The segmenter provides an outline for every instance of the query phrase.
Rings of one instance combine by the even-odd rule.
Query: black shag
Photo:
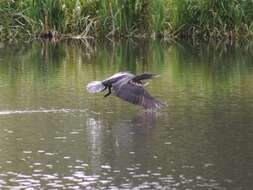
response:
[[[138,105],[142,106],[146,109],[155,109],[163,107],[165,104],[157,100],[148,93],[144,88],[145,84],[142,80],[150,79],[154,77],[157,77],[158,75],[150,73],[144,73],[139,75],[135,75],[128,72],[119,72],[106,79],[102,81],[96,81],[90,82],[87,86],[87,91],[91,93],[96,93],[104,91],[108,88],[108,93],[103,96],[106,97],[110,95],[113,89],[115,95],[120,98],[128,102]]]

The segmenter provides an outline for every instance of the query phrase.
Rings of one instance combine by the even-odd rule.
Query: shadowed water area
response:
[[[41,189],[187,189],[234,189],[238,190],[251,189],[253,185],[253,82],[253,52],[245,47],[220,47],[203,45],[195,48],[189,45],[168,44],[156,42],[142,42],[138,43],[128,42],[104,44],[90,44],[63,42],[55,44],[38,42],[32,44],[0,45],[0,189],[26,188]],[[145,112],[142,108],[123,101],[113,96],[106,98],[101,94],[88,94],[84,86],[90,81],[103,79],[119,71],[130,71],[134,73],[151,72],[161,74],[160,78],[152,80],[146,88],[153,95],[169,106],[157,112]]]

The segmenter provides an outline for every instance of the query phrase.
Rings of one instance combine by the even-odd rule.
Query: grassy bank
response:
[[[32,38],[45,35],[50,31],[50,35],[57,36],[66,36],[80,38],[114,38],[131,37],[146,38],[150,37],[159,38],[183,38],[196,40],[214,40],[227,39],[232,41],[238,39],[250,39],[253,35],[253,2],[250,0],[81,0],[0,0],[0,40],[7,40],[25,38]]]

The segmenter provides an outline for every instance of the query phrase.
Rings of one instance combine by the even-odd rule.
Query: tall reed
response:
[[[249,0],[242,1],[240,0],[197,0],[190,1],[184,0],[172,0],[171,12],[172,14],[172,23],[174,28],[180,28],[180,32],[181,36],[188,37],[196,37],[204,39],[217,38],[227,37],[228,38],[236,38],[250,32],[250,30],[252,23],[252,14],[253,2]]]
[[[20,7],[18,2],[3,0],[0,4],[0,39],[12,39],[24,37],[26,35],[30,35],[34,24],[33,20],[27,16],[28,10],[29,9],[23,9]]]
[[[63,4],[61,0],[34,0],[30,2],[29,1],[31,7],[29,16],[30,16],[39,22],[41,28],[44,30],[54,29],[60,31],[64,31],[65,29],[65,14]]]
[[[0,0],[0,39],[11,38],[19,38],[23,36],[32,36],[37,33],[54,30],[62,34],[67,34],[82,37],[105,37],[110,38],[117,37],[148,37],[155,33],[154,37],[169,37],[197,39],[205,40],[216,39],[228,39],[233,40],[241,38],[247,38],[253,36],[253,1],[249,0],[14,0]]]

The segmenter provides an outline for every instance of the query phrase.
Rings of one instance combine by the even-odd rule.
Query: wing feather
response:
[[[114,92],[115,90],[115,95],[120,98],[131,103],[142,106],[146,109],[155,109],[163,107],[164,105],[163,103],[157,100],[153,97],[146,91],[142,85],[134,83],[130,81],[122,85],[117,84],[113,86]]]

